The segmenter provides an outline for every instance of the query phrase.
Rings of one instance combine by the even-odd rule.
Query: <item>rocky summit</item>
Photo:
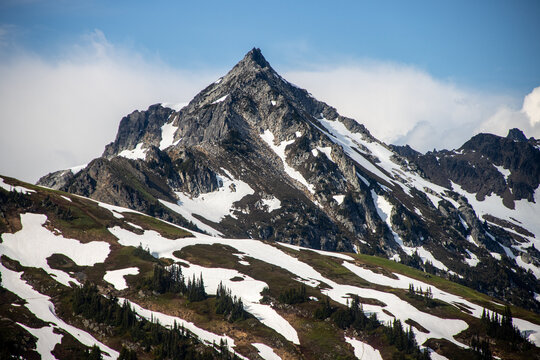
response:
[[[336,110],[280,76],[257,49],[253,49],[223,77],[208,86],[178,111],[156,104],[143,111],[135,111],[122,119],[115,141],[107,145],[103,154],[79,171],[63,170],[43,176],[38,184],[119,206],[127,207],[212,236],[277,241],[317,249],[354,252],[383,256],[472,287],[495,297],[539,311],[540,305],[534,297],[540,290],[540,255],[539,251],[540,220],[540,141],[528,138],[518,129],[511,129],[507,137],[479,133],[458,149],[420,153],[409,147],[387,145],[373,137],[363,125],[352,119],[339,115]]]

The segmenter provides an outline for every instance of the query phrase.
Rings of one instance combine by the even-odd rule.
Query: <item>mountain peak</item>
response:
[[[523,132],[520,129],[516,128],[512,128],[514,129],[510,129],[508,134],[507,137],[509,139],[517,141],[527,141],[527,139]]]
[[[260,49],[255,47],[249,51],[240,62],[239,64],[246,65],[253,65],[253,64],[257,65],[262,68],[270,67],[270,65],[265,58],[262,53]]]

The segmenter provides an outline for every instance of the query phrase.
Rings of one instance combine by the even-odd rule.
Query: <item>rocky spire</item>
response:
[[[518,128],[514,128],[510,130],[506,138],[517,141],[527,141],[527,139],[523,132],[519,129]]]
[[[265,68],[271,68],[270,64],[267,61],[259,48],[252,48],[254,49],[250,50],[238,64],[238,66],[251,66],[255,65],[264,69]]]

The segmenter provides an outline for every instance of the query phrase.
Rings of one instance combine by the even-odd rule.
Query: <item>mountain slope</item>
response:
[[[429,272],[442,275],[508,301],[539,311],[540,305],[533,296],[540,291],[540,260],[538,251],[539,221],[537,159],[540,153],[534,139],[523,141],[506,140],[493,135],[477,136],[463,146],[464,159],[448,154],[439,166],[437,155],[422,155],[409,148],[392,148],[374,138],[364,126],[351,119],[340,116],[335,109],[315,99],[306,91],[288,82],[275,72],[258,49],[253,49],[226,75],[200,92],[188,105],[176,112],[155,104],[146,111],[137,111],[122,119],[115,141],[107,146],[103,155],[78,172],[64,171],[41,178],[39,184],[90,197],[97,200],[138,210],[216,236],[278,241],[317,249],[360,252],[388,257]],[[509,169],[507,181],[499,174]]]
[[[164,341],[152,343],[152,334],[170,334],[178,324],[178,336],[188,349],[207,354],[207,358],[223,358],[226,349],[248,359],[344,359],[367,354],[375,358],[425,358],[423,353],[399,342],[400,326],[409,326],[417,341],[434,358],[473,358],[480,354],[469,349],[477,339],[489,341],[489,350],[501,358],[522,359],[538,358],[538,348],[524,340],[511,340],[490,332],[489,320],[481,319],[484,311],[503,313],[504,307],[489,297],[449,281],[379,257],[349,253],[336,253],[297,247],[293,245],[255,240],[214,237],[187,230],[128,209],[96,202],[90,199],[35,186],[4,177],[0,191],[1,275],[2,327],[24,341],[1,337],[13,354],[23,354],[28,358],[46,357],[73,358],[95,343],[110,358],[116,358],[119,352],[135,351],[140,358],[158,358],[167,348]],[[512,322],[536,345],[540,344],[540,319],[537,314],[512,306]],[[196,297],[194,292],[167,286],[180,284],[165,275],[178,268],[187,283],[202,281],[206,296]],[[115,316],[98,316],[108,312],[93,305],[99,298],[103,309],[111,309],[113,302],[124,304],[115,311],[134,312],[141,317],[127,326],[119,316],[118,325],[113,326]],[[224,304],[218,295],[220,284],[229,289],[232,301],[242,300],[242,312],[223,312],[217,304]]]

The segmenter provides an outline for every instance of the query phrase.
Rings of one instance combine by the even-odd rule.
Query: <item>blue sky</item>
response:
[[[420,151],[457,148],[477,132],[489,132],[504,136],[511,127],[519,127],[528,136],[540,137],[540,1],[278,1],[265,2],[243,1],[158,1],[0,0],[0,153],[12,155],[0,157],[0,173],[31,181],[48,172],[82,164],[100,155],[105,145],[114,139],[120,118],[133,111],[160,102],[177,103],[189,101],[197,92],[226,72],[253,47],[261,48],[266,58],[281,75],[336,108],[342,114],[363,123],[378,138],[388,143],[409,144]]]
[[[435,76],[482,88],[493,87],[524,93],[537,86],[540,79],[540,40],[540,1],[535,1],[271,1],[265,2],[243,1],[152,1],[4,1],[0,4],[0,24],[12,26],[13,37],[21,45],[47,57],[56,57],[66,44],[76,41],[79,36],[97,29],[101,30],[111,42],[135,49],[145,56],[159,58],[170,66],[186,68],[215,67],[229,68],[252,46],[260,47],[276,66],[287,69],[300,67],[315,63],[333,63],[368,58],[411,64],[427,71]]]

